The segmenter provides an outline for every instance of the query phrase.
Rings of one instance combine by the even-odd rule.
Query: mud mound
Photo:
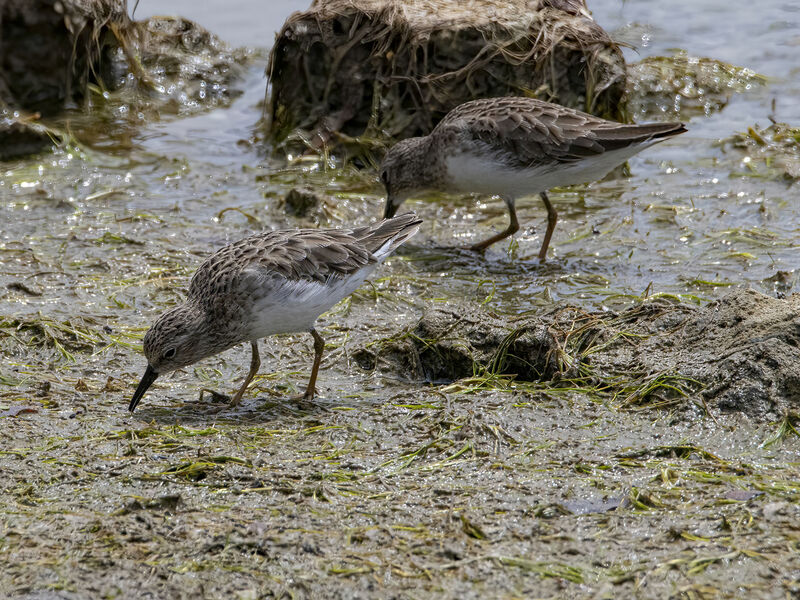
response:
[[[406,137],[427,133],[452,107],[478,97],[528,94],[612,118],[622,117],[621,101],[625,88],[625,64],[620,49],[589,16],[580,0],[485,0],[467,3],[456,0],[316,0],[308,11],[292,14],[280,32],[270,57],[269,73],[271,89],[266,106],[271,138],[280,142],[292,134],[317,147],[329,141],[335,132],[367,138]]]
[[[675,328],[666,327],[641,343],[639,358],[649,369],[667,368],[703,383],[702,395],[708,401],[713,401],[722,410],[740,411],[755,416],[770,413],[782,413],[800,408],[800,294],[794,294],[785,300],[774,299],[752,290],[743,290],[729,295],[698,310]]]
[[[790,410],[800,410],[800,293],[785,299],[774,299],[751,290],[741,290],[700,308],[657,299],[618,313],[587,313],[575,307],[560,308],[542,317],[502,318],[479,307],[436,308],[426,312],[414,329],[360,350],[354,357],[363,368],[380,368],[424,381],[450,381],[482,372],[502,373],[523,381],[545,382],[559,387],[564,381],[592,392],[609,395],[622,404],[672,405],[690,401],[720,410],[742,412],[756,418],[773,418]]]
[[[89,80],[102,71],[110,61],[111,49],[106,43],[109,22],[115,21],[123,25],[128,21],[125,0],[64,0],[60,2],[49,0],[5,0],[0,3],[0,148],[0,161],[39,151],[58,137],[55,133],[50,134],[43,128],[32,123],[40,117],[55,115],[69,107],[79,106],[86,99]]]
[[[125,0],[63,0],[56,2],[49,0],[6,0],[0,4],[0,101],[16,108],[38,112],[45,116],[54,114],[71,105],[78,105],[84,100],[90,78],[102,71],[101,63],[108,62],[111,50],[106,38],[111,22],[123,27],[128,21]]]
[[[448,382],[484,371],[496,373],[512,373],[524,380],[551,379],[558,369],[556,360],[558,349],[556,339],[541,319],[529,318],[510,322],[480,308],[466,305],[457,308],[435,307],[427,310],[414,329],[395,338],[379,342],[356,353],[355,358],[362,368],[373,369],[384,362],[408,378],[432,382]]]

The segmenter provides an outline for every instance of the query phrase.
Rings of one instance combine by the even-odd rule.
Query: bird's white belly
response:
[[[613,169],[655,141],[607,152],[577,161],[545,166],[538,165],[527,168],[511,168],[491,159],[490,155],[482,155],[470,152],[464,152],[448,156],[445,161],[448,178],[456,190],[464,192],[504,196],[515,198],[538,193],[557,187],[587,183],[601,179]]]
[[[345,278],[331,278],[327,282],[282,280],[280,284],[271,286],[253,299],[252,306],[248,312],[248,339],[254,340],[274,334],[307,331],[311,329],[319,315],[325,312],[357,289],[378,265],[371,264]]]

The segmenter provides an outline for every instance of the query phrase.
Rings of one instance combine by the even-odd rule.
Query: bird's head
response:
[[[385,156],[380,168],[380,176],[387,193],[384,218],[393,217],[404,201],[416,193],[432,187],[433,179],[431,172],[431,165],[432,159],[427,152],[429,141],[429,137],[417,137],[403,140],[394,145]]]
[[[171,309],[162,314],[144,336],[143,349],[148,362],[148,366],[130,403],[129,410],[133,412],[146,391],[159,375],[194,363],[215,353],[215,349],[203,340],[208,339],[206,323],[195,306],[185,303]]]

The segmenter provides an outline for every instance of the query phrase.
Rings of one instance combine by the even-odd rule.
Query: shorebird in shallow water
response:
[[[346,230],[300,230],[278,231],[256,234],[222,248],[206,260],[192,277],[186,302],[163,313],[145,335],[143,347],[149,364],[128,406],[132,413],[146,391],[159,375],[186,366],[223,351],[239,343],[249,341],[252,348],[251,366],[244,382],[230,402],[232,406],[237,405],[260,366],[257,339],[273,334],[307,331],[313,336],[315,355],[310,378],[303,399],[310,400],[315,395],[315,384],[325,342],[314,328],[317,317],[357,289],[377,266],[400,245],[416,233],[421,222],[412,212],[367,226]]]
[[[549,188],[591,182],[602,178],[614,168],[648,146],[687,131],[682,123],[623,124],[606,120],[558,105],[530,98],[505,97],[475,100],[460,105],[447,114],[428,136],[405,139],[390,149],[381,165],[381,178],[387,190],[385,217],[391,217],[406,199],[424,190],[469,192],[501,196],[508,208],[511,222],[506,230],[472,246],[473,250],[482,251],[492,244],[514,234],[519,228],[515,208],[515,199],[539,193],[547,210],[548,222],[538,259],[544,261],[558,215],[546,193]]]

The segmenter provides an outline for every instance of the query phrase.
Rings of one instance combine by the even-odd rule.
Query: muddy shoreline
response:
[[[66,345],[77,359],[55,382],[23,384],[30,392],[2,399],[3,523],[3,545],[8,557],[0,591],[9,598],[71,598],[123,594],[136,587],[144,596],[261,598],[482,597],[492,588],[509,597],[596,597],[598,591],[620,597],[665,597],[681,589],[712,588],[773,598],[790,592],[797,559],[795,526],[800,489],[795,480],[798,418],[792,410],[770,423],[770,411],[753,416],[727,411],[690,393],[641,395],[641,402],[620,402],[621,396],[566,380],[534,384],[478,373],[447,384],[402,383],[396,373],[362,372],[358,349],[375,345],[368,317],[383,301],[364,297],[325,323],[330,355],[321,374],[322,395],[314,408],[300,409],[286,397],[303,385],[311,351],[303,336],[280,336],[261,343],[270,365],[238,410],[219,413],[196,397],[208,368],[223,368],[215,383],[230,387],[243,373],[247,350],[238,347],[213,364],[158,384],[133,417],[124,408],[137,374],[131,368],[104,381],[93,370],[92,350]],[[715,310],[657,301],[642,313],[657,314],[668,307],[690,326]],[[717,302],[717,307],[752,302],[789,303],[744,290]],[[627,338],[657,346],[634,330],[654,321],[627,319]],[[518,328],[520,317],[493,316],[506,331]],[[414,331],[414,321],[385,306]],[[17,328],[20,339],[41,334]],[[592,354],[595,365],[603,362],[602,352]],[[626,321],[606,314],[610,324]]]

